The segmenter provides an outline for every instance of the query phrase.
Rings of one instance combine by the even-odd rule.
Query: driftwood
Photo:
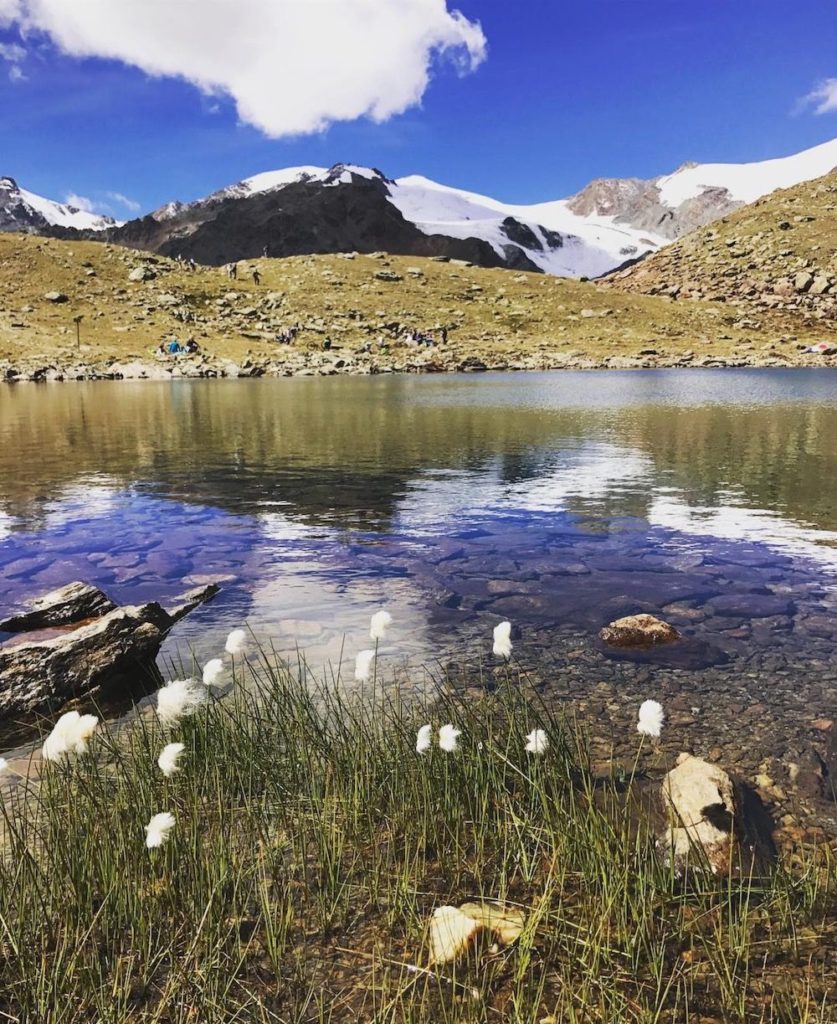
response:
[[[54,709],[74,697],[118,686],[132,677],[155,676],[154,663],[166,634],[176,622],[200,604],[214,597],[219,588],[214,584],[187,592],[173,609],[167,610],[155,602],[134,606],[117,607],[100,591],[81,583],[74,583],[33,603],[28,610],[4,621],[0,626],[3,631],[60,626],[61,631],[44,639],[35,638],[0,647],[0,717],[29,712]]]

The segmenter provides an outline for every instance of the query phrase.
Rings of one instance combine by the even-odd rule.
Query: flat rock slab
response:
[[[795,610],[793,602],[785,597],[767,594],[729,594],[713,598],[707,605],[707,610],[716,615],[743,618],[762,618],[792,615]]]
[[[98,588],[82,582],[74,582],[55,590],[33,601],[18,613],[0,621],[0,632],[25,632],[48,627],[69,625],[101,616],[115,609],[116,605]]]

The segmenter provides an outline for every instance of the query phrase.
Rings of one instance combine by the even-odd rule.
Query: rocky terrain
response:
[[[632,267],[609,276],[605,283],[620,291],[724,303],[741,311],[738,323],[760,329],[766,321],[775,319],[807,329],[822,329],[824,339],[834,330],[837,300],[837,171],[816,180],[771,194],[691,234]]]
[[[637,280],[630,275],[613,283],[626,291],[536,274],[475,267],[470,262],[388,256],[383,253],[262,259],[240,264],[237,280],[230,280],[222,269],[188,267],[177,261],[94,242],[67,242],[20,234],[0,234],[0,375],[7,380],[315,374],[656,366],[821,365],[833,358],[808,352],[815,341],[837,342],[834,323],[815,316],[799,317],[797,308],[767,308],[756,318],[723,301],[678,302],[670,295],[637,295]],[[184,346],[191,337],[202,351],[194,356],[159,354],[158,346],[175,338]],[[293,325],[300,327],[292,343],[280,343],[276,338]],[[410,332],[431,335],[432,345],[417,344]]]

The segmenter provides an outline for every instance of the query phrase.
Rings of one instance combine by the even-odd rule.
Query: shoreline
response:
[[[342,355],[338,352],[325,354],[306,352],[293,353],[297,358],[284,360],[248,359],[239,364],[229,360],[204,358],[178,361],[174,364],[158,360],[64,365],[42,361],[30,366],[0,365],[0,382],[7,384],[30,383],[63,383],[101,381],[143,381],[271,379],[298,377],[462,374],[568,371],[728,369],[837,369],[837,355],[799,354],[796,358],[758,357],[728,359],[716,356],[704,358],[623,356],[608,357],[602,360],[571,358],[557,352],[554,358],[492,359],[485,356],[467,356],[427,349],[423,359],[360,361],[353,352]]]

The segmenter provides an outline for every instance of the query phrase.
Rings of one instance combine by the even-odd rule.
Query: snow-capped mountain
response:
[[[351,189],[357,197],[365,195],[369,211],[385,202],[387,219],[401,221],[400,248],[376,235],[365,240],[360,231],[354,237],[351,222],[343,226],[344,241],[334,240],[339,248],[359,249],[380,248],[420,255],[459,255],[478,263],[542,271],[561,276],[596,276],[634,257],[657,248],[664,240],[651,233],[614,224],[612,217],[577,216],[564,201],[530,206],[503,203],[486,196],[446,186],[418,175],[392,180],[376,169],[340,164],[330,168],[304,166],[263,173],[236,183],[192,204],[169,204],[151,215],[158,225],[169,225],[176,231],[177,247],[188,253],[211,222],[231,204],[252,203],[258,199],[266,214],[271,203],[281,213],[305,200],[306,216],[318,219],[312,205],[335,206],[332,190]],[[280,230],[276,237],[260,236],[256,249],[227,250],[214,261],[256,256],[265,244],[272,255],[289,254],[288,239]],[[323,229],[317,231],[322,248],[297,251],[329,251]]]
[[[261,257],[352,251],[387,251],[398,254],[466,259],[480,265],[540,271],[561,276],[599,276],[659,248],[674,239],[772,191],[818,177],[837,167],[837,139],[792,156],[749,164],[685,164],[673,173],[650,179],[597,179],[571,198],[526,205],[510,203],[413,175],[392,180],[376,169],[347,164],[293,167],[252,176],[193,202],[171,201],[151,214],[123,225],[25,192],[10,179],[0,179],[0,230],[50,231],[76,229],[88,232],[109,228],[104,237],[113,242],[212,264]]]
[[[597,179],[568,201],[567,206],[580,217],[612,217],[614,223],[636,230],[647,230],[659,237],[670,240],[721,217],[778,189],[787,188],[822,176],[837,168],[837,139],[790,156],[759,162],[736,164],[685,164],[673,173],[650,179]]]
[[[62,204],[23,189],[11,177],[0,177],[0,230],[8,232],[23,232],[36,233],[52,227],[99,231],[113,226],[117,223],[111,218],[90,213],[68,204]]]

